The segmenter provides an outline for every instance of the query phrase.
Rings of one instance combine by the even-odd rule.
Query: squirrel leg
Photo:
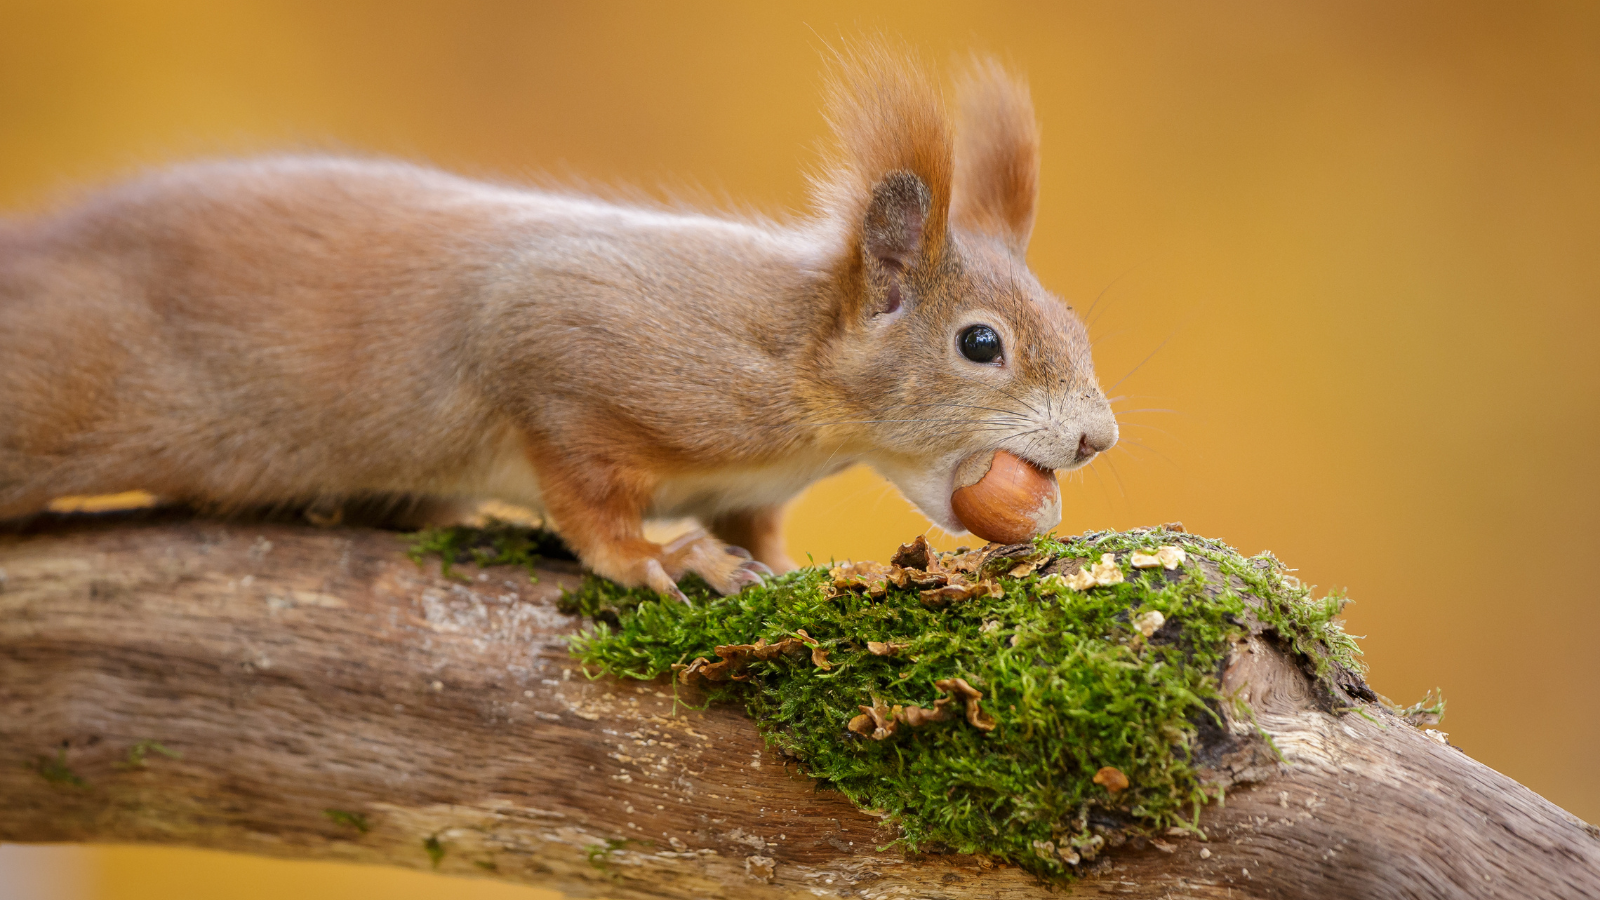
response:
[[[604,577],[630,587],[645,586],[680,599],[686,599],[675,583],[689,571],[698,575],[721,594],[734,593],[771,572],[741,549],[730,547],[703,532],[692,532],[664,547],[643,537],[642,516],[655,485],[636,471],[591,460],[580,466],[545,457],[534,451],[529,453],[539,477],[544,504],[562,538],[588,568]]]
[[[747,549],[755,559],[781,575],[798,567],[787,554],[782,532],[782,506],[774,505],[765,507],[731,512],[718,516],[707,523],[712,534],[731,545]]]

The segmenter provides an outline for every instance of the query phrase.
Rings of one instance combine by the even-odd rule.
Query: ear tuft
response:
[[[904,236],[909,220],[892,221],[894,215],[906,215],[919,208],[921,220],[914,245],[925,258],[942,252],[950,201],[953,146],[947,113],[938,87],[908,49],[877,42],[849,45],[835,52],[827,97],[827,117],[838,146],[813,182],[813,195],[822,214],[862,240],[863,249],[880,259],[897,259],[901,267],[913,264],[912,257],[896,249],[894,234]],[[890,239],[883,254],[866,246],[869,215],[890,215],[876,222],[889,230],[877,236]],[[908,206],[912,192],[922,199]]]
[[[1034,220],[1038,190],[1039,134],[1027,83],[991,58],[974,57],[959,85],[959,116],[954,158],[955,171],[950,219],[962,227],[1002,239],[1019,257],[1025,253]]]

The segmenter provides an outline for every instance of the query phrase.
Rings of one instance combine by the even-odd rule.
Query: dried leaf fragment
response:
[[[748,675],[741,674],[752,660],[769,661],[782,654],[800,658],[810,650],[813,663],[826,670],[831,668],[826,651],[817,649],[818,641],[807,634],[804,629],[798,629],[794,636],[769,644],[763,637],[750,644],[719,645],[713,650],[720,659],[714,663],[701,656],[678,670],[680,683],[690,684],[694,675],[715,682],[730,680],[741,681],[748,679]]]
[[[708,681],[718,682],[729,680],[743,680],[737,673],[743,667],[732,660],[722,660],[713,664],[704,657],[699,657],[679,671],[679,681],[686,685],[692,683],[692,676],[698,676]]]
[[[1168,570],[1173,570],[1186,562],[1187,554],[1183,548],[1171,545],[1160,547],[1156,554],[1160,560],[1163,567]]]
[[[947,691],[963,699],[969,724],[984,731],[991,731],[996,725],[995,720],[983,711],[980,704],[983,693],[970,685],[964,678],[957,677],[938,681],[934,685],[942,690]]]
[[[1101,556],[1100,561],[1093,564],[1080,567],[1077,571],[1063,577],[1062,582],[1069,588],[1079,591],[1086,591],[1097,586],[1108,586],[1124,582],[1125,579],[1113,553],[1106,553]],[[1047,576],[1043,581],[1054,584],[1052,578],[1058,576]]]
[[[979,568],[983,571],[993,573],[1009,573],[1022,566],[1032,563],[1036,568],[1050,562],[1049,556],[1032,543],[1015,544],[988,548]]]
[[[1097,583],[1089,567],[1085,566],[1063,579],[1067,587],[1077,591],[1086,591],[1095,586]]]
[[[811,660],[816,667],[825,671],[831,670],[832,666],[828,659],[828,651],[819,647],[812,649],[811,656]]]
[[[1071,588],[1075,591],[1087,591],[1091,588],[1101,588],[1112,585],[1121,585],[1126,580],[1122,576],[1122,567],[1117,566],[1117,555],[1102,551],[1101,560],[1093,565],[1086,565],[1065,578],[1067,588]]]
[[[891,567],[881,562],[869,560],[858,562],[847,562],[836,565],[829,569],[829,576],[835,579],[857,577],[870,579],[884,577]]]
[[[1093,783],[1103,786],[1109,793],[1116,794],[1129,787],[1130,783],[1126,775],[1116,767],[1106,766],[1098,770],[1092,779]]]
[[[983,548],[972,550],[961,550],[940,556],[940,567],[946,571],[970,574],[977,572],[982,565],[987,555],[987,550]]]
[[[900,580],[896,582],[898,587],[914,586],[923,589],[944,586],[960,576],[937,572],[931,572],[915,569],[900,569],[898,573]]]
[[[997,583],[991,580],[985,580],[975,583],[953,582],[945,586],[921,591],[920,597],[922,604],[932,607],[941,607],[953,601],[966,600],[976,597],[1000,597],[1004,592]]]
[[[1129,561],[1134,568],[1150,568],[1161,567],[1168,570],[1176,569],[1186,561],[1186,552],[1183,548],[1172,545],[1165,545],[1153,551],[1135,550],[1130,553]]]
[[[886,584],[893,567],[874,561],[863,561],[837,565],[829,569],[830,585],[833,597],[844,592],[858,592],[881,598],[886,591]]]
[[[847,727],[853,732],[878,740],[882,740],[894,734],[898,716],[903,710],[898,706],[890,707],[875,699],[873,706],[857,706],[862,714],[852,718]]]
[[[1134,628],[1147,638],[1153,634],[1165,624],[1165,616],[1157,610],[1150,610],[1135,618],[1133,622]]]
[[[891,557],[890,563],[895,566],[925,570],[937,569],[938,556],[928,543],[924,535],[918,535],[912,542],[901,545]]]
[[[863,705],[858,707],[863,713],[852,718],[847,727],[852,732],[878,740],[883,740],[893,735],[900,724],[915,728],[931,722],[942,722],[950,719],[950,712],[946,707],[953,701],[953,697],[948,696],[938,699],[930,709],[916,706],[885,705],[878,701],[871,707]]]
[[[868,641],[867,646],[870,654],[877,656],[893,656],[910,647],[910,642],[888,642]]]
[[[1125,579],[1113,553],[1106,553],[1101,556],[1100,561],[1094,564],[1090,570],[1096,585],[1107,586],[1124,582]]]
[[[1130,553],[1129,561],[1132,567],[1140,569],[1157,567],[1161,565],[1159,557],[1153,552],[1149,552],[1142,550],[1134,550]]]
[[[928,709],[915,706],[908,706],[901,709],[897,717],[901,721],[910,727],[918,727],[929,722],[941,722],[950,719],[950,714],[946,707],[951,701],[950,697],[938,699],[932,708]]]

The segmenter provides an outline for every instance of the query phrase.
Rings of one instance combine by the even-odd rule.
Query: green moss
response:
[[[322,811],[325,816],[337,824],[353,828],[364,834],[370,830],[370,823],[366,816],[360,813],[333,808],[329,808]]]
[[[132,745],[129,749],[124,760],[117,763],[117,767],[126,770],[146,768],[148,764],[146,757],[152,751],[173,760],[182,759],[181,752],[171,750],[158,742],[151,740],[142,740]]]
[[[437,834],[429,836],[422,841],[423,848],[430,859],[433,868],[437,869],[446,853],[445,848],[440,841]]]
[[[486,526],[479,528],[460,526],[429,528],[406,536],[409,544],[407,556],[420,565],[428,557],[438,557],[443,576],[466,580],[453,570],[455,565],[470,562],[482,567],[512,565],[523,567],[533,580],[537,580],[536,569],[544,559],[572,559],[571,553],[554,533],[491,520]]]
[[[1356,639],[1345,632],[1337,617],[1348,600],[1341,592],[1333,591],[1319,599],[1313,598],[1311,586],[1304,585],[1269,552],[1247,560],[1220,544],[1216,544],[1223,552],[1216,553],[1213,559],[1224,574],[1243,583],[1248,593],[1261,601],[1253,605],[1256,617],[1286,641],[1295,653],[1308,662],[1313,673],[1318,679],[1327,679],[1344,670],[1359,675],[1365,671]]]
[[[1199,810],[1221,793],[1200,779],[1202,743],[1220,735],[1220,673],[1234,641],[1253,629],[1282,641],[1328,689],[1360,682],[1359,650],[1335,619],[1344,599],[1336,595],[1317,599],[1270,555],[1248,560],[1221,543],[1161,528],[1041,539],[1014,552],[1053,561],[1059,571],[1113,553],[1127,580],[1078,592],[1041,571],[998,576],[1000,593],[929,608],[914,587],[888,589],[882,597],[834,589],[826,567],[808,567],[730,597],[717,597],[695,578],[684,582],[689,605],[592,577],[563,599],[563,608],[596,620],[572,641],[572,650],[592,675],[656,680],[701,657],[716,661],[718,645],[777,642],[804,630],[826,652],[830,668],[821,668],[805,653],[749,661],[747,681],[710,684],[711,701],[742,703],[770,743],[817,779],[898,828],[896,843],[912,851],[950,850],[998,856],[1050,879],[1071,874],[1063,858],[1089,860],[1107,839],[1177,827],[1197,829]],[[934,683],[959,676],[983,693],[982,710],[996,721],[993,730],[980,730],[961,717],[898,729],[882,741],[854,733],[847,726],[865,705],[932,707],[945,693]],[[1178,570],[1130,568],[1128,552],[1172,544],[1183,546],[1189,560]],[[1093,780],[1108,765],[1126,774],[1131,786],[1115,794]],[[1147,637],[1134,624],[1156,611],[1165,623]],[[905,644],[895,655],[873,655],[868,641]],[[612,850],[595,845],[589,860],[601,868]]]
[[[36,757],[34,761],[25,765],[52,785],[88,788],[88,782],[71,770],[66,764],[66,745],[59,747],[55,757],[42,756]]]
[[[604,844],[591,844],[584,847],[588,864],[597,870],[612,875],[616,874],[611,870],[611,855],[616,852],[632,845],[649,846],[649,842],[632,839],[607,838]]]
[[[1441,724],[1445,714],[1446,702],[1441,691],[1436,688],[1428,691],[1423,700],[1408,707],[1395,709],[1396,715],[1417,726]]]

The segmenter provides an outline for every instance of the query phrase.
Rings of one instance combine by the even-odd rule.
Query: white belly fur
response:
[[[842,470],[855,460],[836,456],[819,456],[815,458],[792,459],[768,465],[721,468],[670,479],[659,487],[647,515],[654,517],[669,518],[693,516],[703,521],[723,513],[774,506],[787,502],[817,480]]]
[[[814,458],[799,458],[768,465],[731,467],[708,470],[669,479],[658,488],[645,517],[665,520],[692,516],[704,521],[726,512],[784,504],[817,480],[847,468],[855,459],[832,455],[820,455]],[[530,508],[543,517],[545,511],[537,475],[527,460],[520,440],[509,434],[477,470],[475,477],[462,480],[459,494],[477,499],[494,499]]]

